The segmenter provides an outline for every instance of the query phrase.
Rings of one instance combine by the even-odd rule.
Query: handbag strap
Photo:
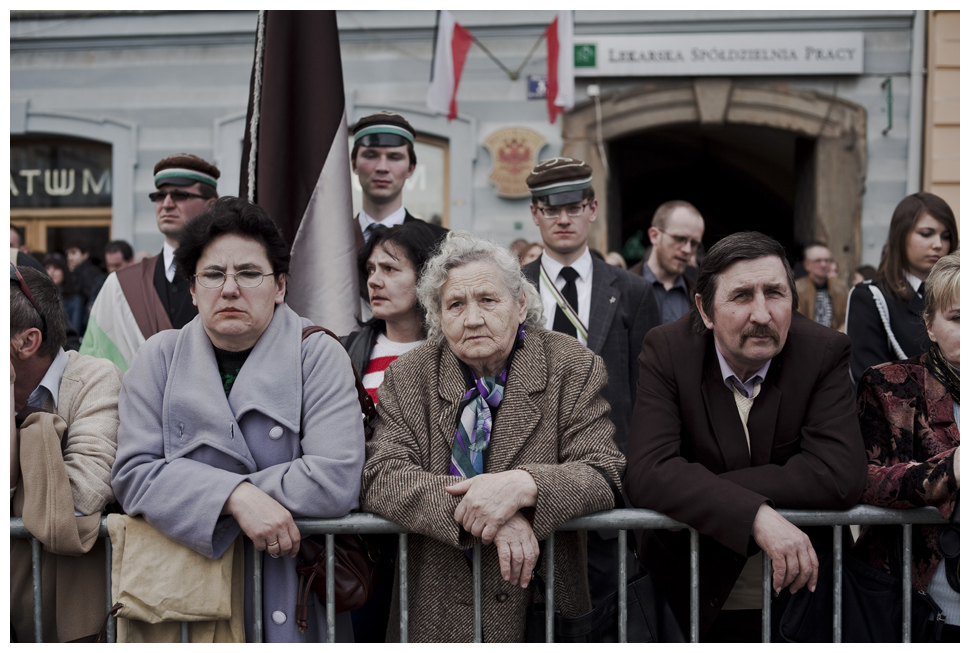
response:
[[[357,371],[351,366],[352,371],[354,375],[358,398],[363,417],[365,432],[365,439],[369,440],[373,434],[374,426],[373,424],[376,419],[377,415],[376,407],[371,396],[364,387]],[[339,337],[331,331],[321,326],[312,325],[303,328],[302,333],[302,340],[315,333],[321,332],[325,333],[340,343]]]

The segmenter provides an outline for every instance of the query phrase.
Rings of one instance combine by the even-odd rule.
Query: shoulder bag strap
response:
[[[883,294],[879,288],[870,282],[868,282],[869,289],[873,297],[881,320],[888,337],[889,344],[900,361],[909,358],[903,350],[895,337],[890,325],[887,303]]]
[[[588,341],[588,327],[580,320],[577,310],[569,304],[548,274],[540,260],[540,282],[552,295],[557,305],[561,308],[568,319],[574,325],[581,336]]]
[[[366,390],[363,385],[359,375],[352,365],[352,371],[354,375],[361,411],[364,417],[365,439],[369,440],[373,433],[373,423],[377,416],[376,407],[371,396]],[[321,326],[312,325],[305,327],[302,331],[302,340],[315,333],[321,332],[325,333],[340,343],[339,337],[331,331]]]

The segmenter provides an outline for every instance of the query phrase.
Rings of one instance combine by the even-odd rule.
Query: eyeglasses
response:
[[[809,259],[804,261],[805,264],[820,264],[829,265],[834,262],[834,258],[821,258],[817,259]]]
[[[541,206],[537,207],[541,215],[548,219],[555,219],[559,217],[564,210],[566,215],[571,218],[576,218],[581,216],[589,204],[587,201],[582,203],[556,207],[546,206]]]
[[[658,228],[657,230],[673,239],[677,246],[682,247],[689,243],[691,250],[697,249],[701,245],[701,241],[692,239],[686,236],[671,234],[663,230]]]
[[[273,275],[274,273],[263,274],[256,270],[243,270],[236,273],[226,273],[215,270],[207,270],[194,276],[200,285],[206,288],[213,289],[221,288],[225,283],[228,276],[233,276],[238,287],[248,289],[258,287],[261,283],[264,277]]]
[[[45,316],[40,307],[33,294],[15,265],[11,261],[10,268],[11,283],[18,285],[21,290],[26,297],[37,312],[40,317],[42,325],[41,330],[42,338],[46,338],[47,324]]]
[[[179,203],[187,200],[191,198],[198,198],[205,199],[205,196],[180,190],[169,190],[167,191],[158,191],[150,193],[149,197],[151,201],[156,203],[163,202],[167,196],[170,196],[175,203]]]

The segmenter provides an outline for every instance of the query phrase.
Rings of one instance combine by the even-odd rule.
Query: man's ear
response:
[[[707,329],[713,330],[714,326],[714,322],[707,316],[704,310],[702,301],[702,297],[699,293],[695,293],[695,304],[704,323]]]
[[[40,329],[35,328],[29,328],[11,337],[11,349],[13,354],[20,360],[24,361],[35,355],[42,344],[43,340]]]

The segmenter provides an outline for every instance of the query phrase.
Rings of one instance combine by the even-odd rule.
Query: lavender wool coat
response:
[[[364,453],[364,436],[350,360],[339,343],[323,333],[301,340],[301,330],[310,323],[281,303],[240,371],[227,399],[211,344],[198,317],[180,330],[166,330],[152,337],[139,349],[125,377],[119,400],[119,448],[110,483],[127,514],[140,515],[170,538],[209,557],[220,557],[242,531],[233,517],[219,515],[226,500],[238,484],[248,480],[282,504],[297,518],[341,517],[357,507]],[[263,641],[326,641],[325,611],[316,600],[310,611],[308,632],[299,634],[295,621],[297,578],[294,558],[274,559],[263,553]],[[246,540],[246,604],[247,639],[252,640],[252,543]]]

